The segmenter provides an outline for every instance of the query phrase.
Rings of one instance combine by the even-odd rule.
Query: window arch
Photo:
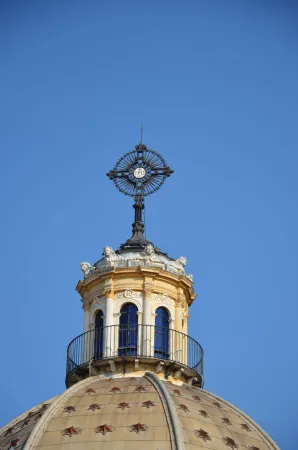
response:
[[[96,314],[95,321],[95,331],[94,354],[94,358],[97,359],[101,359],[103,356],[103,331],[104,327],[103,312],[102,310],[98,310]]]
[[[155,328],[154,351],[154,356],[159,358],[168,359],[169,357],[169,313],[164,307],[160,307],[156,309],[155,316]]]
[[[119,348],[118,352],[120,356],[133,356],[137,355],[138,328],[138,316],[137,314],[138,310],[136,306],[132,303],[127,303],[123,305],[120,311],[119,341]]]

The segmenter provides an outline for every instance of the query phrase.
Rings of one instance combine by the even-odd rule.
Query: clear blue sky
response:
[[[298,437],[297,351],[298,335],[297,231],[298,227],[297,201],[298,10],[294,1],[112,1],[7,1],[1,1],[0,12],[1,165],[0,188],[2,218],[0,223],[2,300],[0,330],[1,344],[0,425],[31,407],[64,390],[66,344],[82,331],[83,314],[75,286],[81,275],[79,265],[82,260],[93,262],[99,259],[105,244],[116,248],[130,236],[133,213],[130,199],[120,194],[105,175],[121,154],[132,149],[139,139],[139,125],[144,122],[144,143],[162,153],[175,172],[160,191],[148,199],[146,213],[147,237],[174,257],[187,255],[189,272],[194,274],[197,299],[191,310],[190,333],[205,348],[205,388],[230,401],[246,412],[266,430],[283,450],[296,450]]]

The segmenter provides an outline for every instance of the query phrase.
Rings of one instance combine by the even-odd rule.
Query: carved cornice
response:
[[[137,286],[140,281],[143,280],[143,292],[146,298],[151,297],[156,281],[159,281],[168,284],[177,289],[180,293],[182,292],[186,303],[190,305],[196,297],[193,288],[193,284],[184,276],[178,276],[170,272],[165,271],[161,269],[152,267],[137,266],[127,267],[117,268],[108,273],[95,273],[84,280],[80,280],[76,288],[76,289],[83,298],[86,293],[95,287],[99,288],[101,295],[114,297],[113,289],[106,287],[107,282],[111,283],[119,289],[117,286],[121,280],[125,280],[131,277],[133,286]],[[177,299],[176,295],[172,295],[175,302],[180,305],[181,298]],[[150,279],[151,286],[149,283]]]

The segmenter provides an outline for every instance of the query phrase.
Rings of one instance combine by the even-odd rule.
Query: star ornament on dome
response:
[[[96,392],[94,389],[90,388],[86,389],[85,392],[89,395],[95,394]]]
[[[155,403],[153,401],[149,400],[148,401],[142,402],[142,407],[145,407],[149,409],[150,407],[154,407],[155,405]]]
[[[66,428],[62,431],[62,435],[67,435],[68,437],[72,437],[74,435],[79,434],[81,430],[77,427],[72,426],[67,428]]]
[[[125,402],[122,402],[118,404],[118,408],[122,409],[123,410],[127,409],[125,408],[130,408],[129,403]]]
[[[96,403],[94,404],[89,405],[88,410],[90,410],[94,411],[98,409],[101,409],[101,405],[100,405]]]
[[[71,413],[71,412],[75,412],[76,410],[77,409],[73,406],[69,406],[71,405],[64,407],[64,412]]]
[[[11,434],[12,434],[13,430],[14,432],[14,427],[11,427],[7,429],[3,436],[5,437]]]
[[[115,386],[108,391],[114,393],[121,392],[121,388],[120,388],[116,386]]]
[[[139,393],[143,392],[147,392],[147,388],[141,385],[139,387],[138,385],[135,389],[135,392],[141,392]]]
[[[209,418],[209,417],[208,413],[204,410],[200,410],[198,411],[200,415],[201,415],[205,418]]]
[[[232,438],[228,437],[225,437],[224,436],[223,441],[228,448],[229,446],[232,450],[237,449],[238,449],[238,445],[236,443]]]
[[[19,437],[11,441],[10,446],[10,447],[15,448],[17,447],[19,443],[21,438]]]
[[[26,418],[23,423],[21,427],[21,428],[25,428],[24,427],[30,424],[31,420],[31,418]]]
[[[112,432],[113,430],[113,426],[111,425],[103,424],[105,425],[101,425],[96,428],[96,433],[101,433],[99,434],[105,435],[109,432]]]
[[[211,441],[211,437],[210,437],[209,433],[204,430],[200,428],[201,429],[195,429],[194,431],[197,437],[202,439],[203,440],[205,441],[203,442]]]
[[[180,404],[178,409],[179,409],[185,412],[185,413],[189,412],[189,410],[187,406],[183,404]]]
[[[200,397],[196,395],[197,396],[192,396],[193,400],[198,401],[196,402],[201,402],[202,401]]]
[[[130,431],[132,432],[136,432],[138,434],[142,431],[146,431],[148,428],[146,424],[136,423],[138,424],[134,424],[130,426]]]
[[[251,432],[252,431],[250,427],[246,424],[245,423],[240,425],[242,429],[243,429],[248,432]]]
[[[182,396],[181,391],[179,390],[173,390],[173,392],[175,395]]]
[[[213,402],[213,405],[218,408],[221,409],[221,406],[219,402]]]
[[[222,420],[223,423],[229,426],[233,425],[232,424],[230,420],[228,419],[230,418],[223,417]]]
[[[251,446],[247,446],[248,450],[260,450],[260,448],[253,445]]]

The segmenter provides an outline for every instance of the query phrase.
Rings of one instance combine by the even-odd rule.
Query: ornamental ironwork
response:
[[[116,163],[113,169],[108,172],[107,175],[114,183],[118,190],[126,195],[133,197],[140,196],[144,197],[152,194],[158,190],[162,185],[167,177],[170,176],[173,171],[167,164],[165,160],[160,154],[153,150],[147,148],[144,144],[141,143],[135,146],[135,149],[122,156]]]
[[[113,169],[106,174],[114,183],[118,190],[125,195],[133,197],[135,202],[133,206],[135,211],[135,219],[133,225],[133,236],[124,244],[120,248],[143,248],[151,242],[145,240],[144,233],[145,226],[143,220],[144,198],[156,192],[163,184],[167,177],[168,177],[174,172],[167,164],[164,158],[157,152],[146,147],[142,142],[142,133],[141,136],[141,142],[135,146],[135,149],[124,154],[116,163]]]

